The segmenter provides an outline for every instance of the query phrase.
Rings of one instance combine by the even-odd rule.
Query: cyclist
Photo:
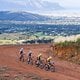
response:
[[[39,63],[41,63],[42,62],[41,57],[42,59],[42,54],[40,53],[37,57],[38,64]]]
[[[50,65],[51,65],[51,62],[52,58],[53,57],[49,56],[46,61],[47,61],[47,64]]]
[[[28,53],[28,61],[29,63],[31,59],[32,61],[32,52],[31,49]]]
[[[19,57],[20,61],[22,60],[24,63],[24,49],[22,47],[20,50],[20,59]]]

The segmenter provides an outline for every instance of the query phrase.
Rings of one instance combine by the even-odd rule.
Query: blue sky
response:
[[[0,0],[0,10],[25,10],[26,8],[26,1],[28,0]],[[56,1],[52,0],[44,0],[47,1],[54,2],[58,3],[62,6],[67,9],[75,10],[79,10],[80,8],[80,0],[54,0]],[[35,0],[33,0],[33,1],[34,1]],[[41,1],[42,0],[40,0],[40,1]],[[14,6],[15,6],[15,7],[14,8]]]

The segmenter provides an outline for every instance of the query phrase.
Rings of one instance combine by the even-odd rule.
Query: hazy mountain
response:
[[[49,17],[48,19],[48,17],[36,14],[25,12],[16,12],[4,11],[0,11],[0,20],[8,20],[21,21],[42,21],[50,19]]]
[[[49,11],[58,10],[65,9],[58,3],[54,3],[49,1],[37,0],[21,0],[23,1],[19,0],[0,0],[0,8],[1,12],[2,10],[6,11],[4,10],[11,11],[35,11],[33,12],[38,11],[42,11],[40,12]]]
[[[36,10],[43,11],[46,10],[44,11],[48,10],[46,11],[58,10],[65,9],[57,3],[53,3],[48,1],[36,0],[27,0],[26,5],[26,9],[29,10]]]

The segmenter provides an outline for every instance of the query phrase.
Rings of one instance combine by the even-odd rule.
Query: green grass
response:
[[[63,47],[73,46],[75,45],[79,46],[80,44],[80,38],[78,38],[76,42],[72,41],[68,41],[57,43],[55,44]]]
[[[62,47],[65,47],[73,45],[75,42],[67,41],[58,43],[56,44]]]
[[[78,43],[76,44],[80,44],[80,38],[78,38],[76,42]]]

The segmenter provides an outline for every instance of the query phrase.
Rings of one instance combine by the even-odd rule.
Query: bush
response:
[[[69,46],[74,45],[75,42],[70,41],[67,41],[58,43],[56,44],[62,47],[66,47]]]
[[[79,40],[78,38],[76,42],[79,44],[80,44],[80,37]]]

